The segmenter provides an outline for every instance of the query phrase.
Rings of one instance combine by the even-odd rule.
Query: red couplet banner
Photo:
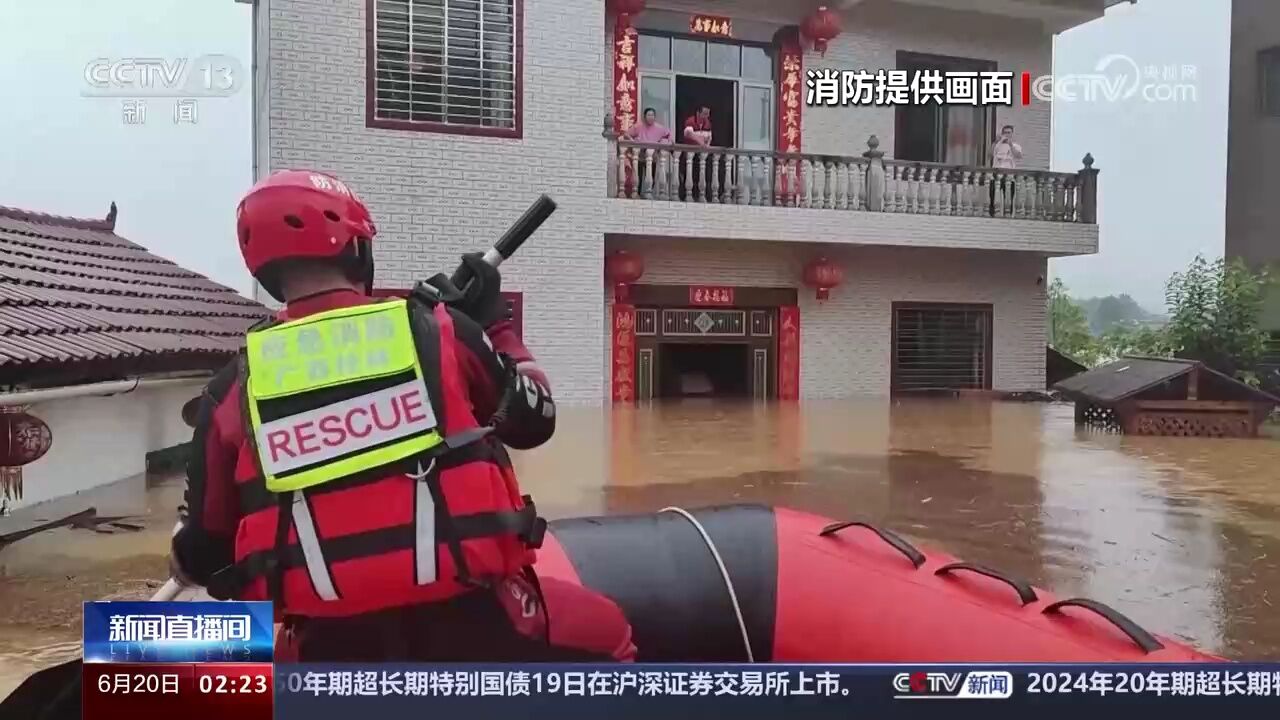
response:
[[[272,663],[149,663],[87,663],[83,665],[82,717],[86,720],[117,720],[121,718],[168,718],[172,720],[271,720],[273,716],[274,683]]]
[[[800,315],[798,306],[784,306],[779,309],[778,382],[778,399],[783,400],[799,400],[800,340]]]
[[[613,304],[613,320],[611,328],[612,344],[612,398],[615,403],[630,403],[635,401],[634,379],[635,375],[635,349],[634,306],[625,304]]]

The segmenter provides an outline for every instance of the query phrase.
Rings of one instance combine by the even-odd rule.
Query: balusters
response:
[[[716,203],[719,199],[719,186],[720,182],[719,173],[719,159],[723,156],[719,152],[707,152],[707,158],[708,180],[706,184],[708,189],[708,194],[706,200],[709,203]]]

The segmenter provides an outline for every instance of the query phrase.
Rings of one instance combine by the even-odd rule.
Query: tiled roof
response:
[[[270,312],[266,308],[209,279],[155,255],[114,233],[115,204],[106,219],[100,220],[60,217],[0,206],[0,382],[7,384],[37,382],[50,376],[86,378],[145,372],[217,369],[242,345],[244,330]]]

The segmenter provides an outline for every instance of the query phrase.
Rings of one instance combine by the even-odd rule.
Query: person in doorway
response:
[[[711,148],[713,133],[709,106],[701,105],[696,112],[685,120],[682,137],[685,143],[702,148]],[[683,168],[679,171],[683,199],[688,200],[690,195],[695,195],[698,201],[703,201],[706,196],[708,182],[704,182],[703,173],[706,155],[687,153],[682,162],[693,164],[693,188],[685,188],[686,180]]]
[[[263,179],[248,192],[237,209],[237,234],[247,268],[265,290],[285,305],[275,318],[248,330],[245,350],[207,385],[196,420],[182,523],[172,541],[171,570],[180,583],[205,586],[215,599],[272,600],[283,631],[276,659],[310,662],[379,661],[629,661],[636,655],[629,624],[614,602],[580,587],[552,580],[540,583],[531,568],[545,527],[528,496],[521,496],[504,444],[519,449],[537,448],[555,432],[555,407],[546,379],[508,321],[499,274],[476,253],[462,258],[472,280],[461,291],[442,275],[418,285],[408,299],[372,299],[374,225],[366,207],[342,182],[325,173],[286,170]]]
[[[1004,125],[1001,130],[1001,136],[993,143],[991,151],[993,167],[998,169],[1015,170],[1023,155],[1022,147],[1014,139],[1014,125]],[[990,213],[993,217],[997,212],[996,203],[997,187],[1001,193],[1004,214],[1012,210],[1012,201],[1015,196],[1014,191],[1014,179],[1011,174],[998,174],[992,181],[990,187]]]
[[[672,131],[658,122],[655,108],[649,107],[644,110],[642,119],[624,133],[625,138],[648,144],[673,144]],[[661,157],[652,149],[646,148],[639,150],[632,149],[628,151],[630,162],[634,164],[638,159],[637,190],[643,193],[652,192],[653,188],[644,186],[646,178],[654,174],[650,172],[651,166],[659,177],[664,177],[663,170],[668,161],[666,157]],[[632,151],[639,153],[637,158],[629,155]]]
[[[711,147],[712,139],[712,125],[710,117],[711,113],[709,106],[703,105],[698,108],[697,112],[689,117],[684,124],[683,138],[686,143],[705,147]]]

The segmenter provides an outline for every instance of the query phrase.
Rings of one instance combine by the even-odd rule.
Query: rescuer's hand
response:
[[[498,269],[485,262],[481,253],[470,253],[462,256],[462,262],[471,276],[470,281],[461,299],[452,303],[453,307],[469,316],[485,329],[502,320],[508,319],[507,307],[501,296],[501,277]]]

